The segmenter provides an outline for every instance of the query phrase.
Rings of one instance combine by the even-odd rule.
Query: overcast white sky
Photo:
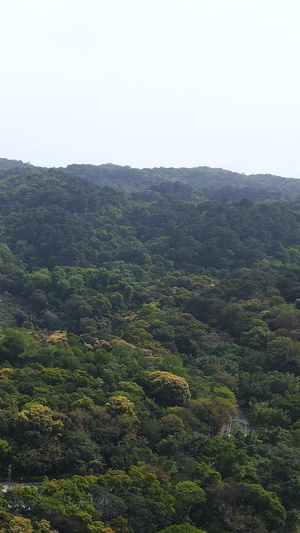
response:
[[[108,162],[139,167],[167,166],[202,166],[220,167],[247,173],[270,173],[300,178],[300,61],[299,0],[138,0],[1,0],[0,5],[1,30],[0,35],[1,60],[0,65],[0,157],[19,159],[43,166],[63,166],[73,162],[99,164]]]

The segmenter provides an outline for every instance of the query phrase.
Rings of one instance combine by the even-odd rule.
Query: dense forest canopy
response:
[[[300,181],[268,175],[246,176],[219,169],[134,169],[112,165],[70,165],[66,169],[44,168],[0,158],[0,475],[2,483],[26,481],[37,485],[12,487],[0,495],[0,532],[69,533],[233,533],[300,532]],[[243,417],[250,423],[245,426],[233,423]]]
[[[92,165],[79,165],[74,164],[66,167],[65,171],[71,175],[89,179],[103,186],[105,185],[124,190],[149,187],[164,183],[182,183],[191,187],[195,190],[200,191],[204,198],[214,199],[222,199],[227,198],[233,200],[244,198],[256,199],[261,198],[277,198],[300,194],[300,185],[299,180],[269,175],[246,175],[221,169],[213,169],[208,167],[186,168],[170,168],[138,169],[109,164],[96,166]]]

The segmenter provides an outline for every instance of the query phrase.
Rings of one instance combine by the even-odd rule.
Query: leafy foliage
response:
[[[0,475],[4,483],[25,480],[37,486],[10,486],[0,497],[0,532],[65,533],[198,533],[298,531],[300,526],[300,337],[300,182],[272,176],[244,176],[215,169],[133,169],[129,167],[72,165],[65,169],[43,169],[19,162],[0,159],[0,200],[1,218],[0,275]],[[234,420],[242,414],[250,421],[250,432],[235,428]]]

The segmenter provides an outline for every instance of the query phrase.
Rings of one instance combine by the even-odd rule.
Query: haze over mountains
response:
[[[298,179],[281,177],[268,174],[247,175],[227,170],[206,167],[186,168],[165,168],[139,169],[111,164],[94,165],[82,164],[71,164],[64,168],[60,167],[56,169],[70,175],[88,179],[102,186],[109,186],[120,190],[138,188],[151,187],[164,182],[173,183],[177,181],[187,185],[196,191],[201,191],[203,197],[210,199],[240,199],[244,197],[253,200],[259,198],[278,198],[292,196],[300,193],[300,183]],[[35,167],[29,163],[24,163],[20,161],[0,158],[0,171],[17,168],[22,169],[36,168],[47,170],[43,167]],[[1,172],[2,179],[6,176]]]

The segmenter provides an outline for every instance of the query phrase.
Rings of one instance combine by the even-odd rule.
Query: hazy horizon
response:
[[[20,159],[15,158],[11,159],[4,157],[0,157],[0,161],[2,159],[12,161],[22,162],[26,164],[29,164],[35,167],[48,169],[52,168],[57,169],[64,169],[72,165],[86,165],[97,166],[108,165],[119,166],[123,168],[128,167],[132,169],[143,170],[152,170],[161,168],[166,170],[170,169],[174,169],[178,170],[183,169],[187,169],[189,170],[201,168],[208,168],[212,170],[229,172],[236,173],[247,176],[256,175],[272,175],[275,177],[298,179],[300,179],[294,176],[286,176],[278,174],[271,174],[266,172],[264,173],[260,172],[248,174],[243,172],[233,170],[228,168],[216,167],[210,167],[206,165],[190,166],[183,166],[179,167],[169,166],[168,167],[164,166],[141,167],[128,165],[124,165],[111,162],[101,163],[79,163],[75,161],[68,163],[63,166],[55,166],[36,165],[29,161],[24,161]]]
[[[1,112],[0,138],[1,152],[8,159],[20,159],[38,166],[59,167],[74,163],[99,165],[109,163],[136,168],[172,167],[194,168],[200,166],[225,169],[246,174],[269,174],[300,178],[300,161],[298,155],[298,142],[300,135],[300,75],[297,67],[300,38],[298,27],[300,8],[296,0],[290,0],[285,6],[278,0],[243,2],[236,0],[151,0],[106,1],[102,0],[26,1],[13,0],[1,6],[2,28],[0,39],[2,45]]]

